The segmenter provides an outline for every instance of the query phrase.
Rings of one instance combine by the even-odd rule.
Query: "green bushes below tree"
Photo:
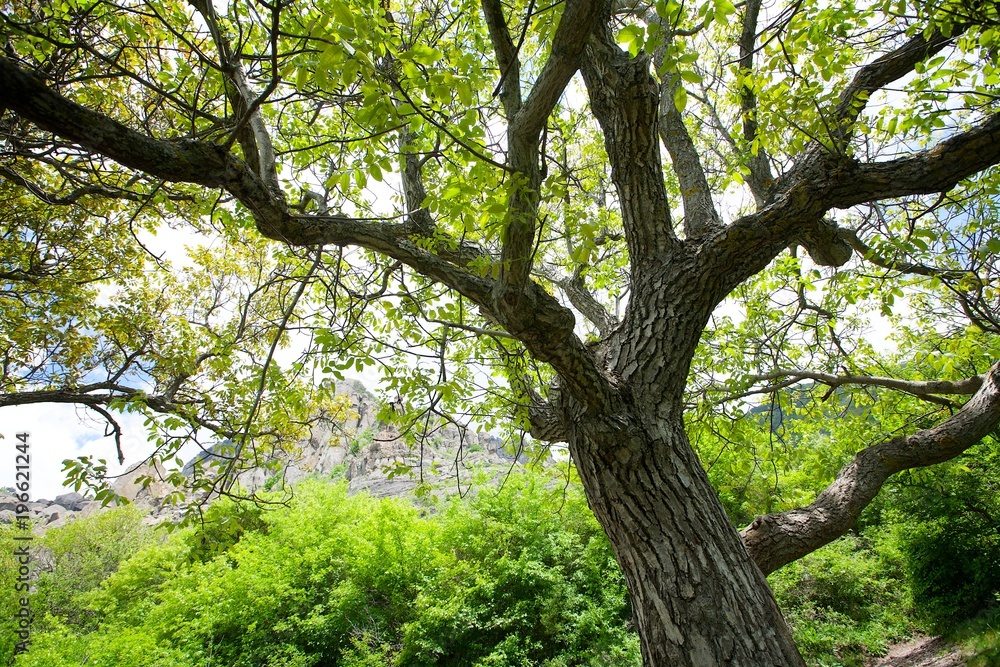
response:
[[[311,482],[300,487],[291,508],[256,515],[242,532],[229,529],[235,517],[248,518],[246,508],[225,501],[213,505],[204,527],[179,530],[161,544],[146,544],[98,586],[65,600],[43,597],[31,650],[17,659],[17,667],[61,667],[70,665],[278,667],[394,665],[544,666],[549,667],[639,665],[638,640],[629,627],[630,612],[621,575],[608,545],[576,485],[555,485],[545,477],[514,475],[500,492],[484,486],[471,501],[452,500],[429,512],[403,501],[346,495],[346,485]]]
[[[31,604],[37,616],[31,650],[12,663],[18,667],[114,666],[221,667],[430,667],[637,667],[641,662],[624,583],[608,543],[587,506],[579,485],[534,472],[511,475],[500,490],[484,482],[472,496],[419,507],[408,501],[347,495],[346,484],[313,479],[299,486],[291,506],[267,512],[256,506],[220,500],[207,509],[202,524],[167,534],[144,527],[140,511],[124,507],[54,529],[38,542],[41,570]],[[1000,469],[996,443],[990,440],[950,464],[897,476],[863,515],[857,531],[770,575],[769,581],[809,665],[858,667],[912,633],[955,630],[955,623],[991,605],[1000,589]],[[957,637],[989,660],[1000,654],[995,612],[957,630]],[[799,500],[809,489],[787,486],[787,495]],[[14,647],[3,644],[0,664],[6,664]],[[17,601],[3,597],[0,606],[12,610]],[[809,452],[800,452],[797,460],[809,462]]]

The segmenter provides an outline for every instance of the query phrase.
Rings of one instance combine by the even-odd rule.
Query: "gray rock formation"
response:
[[[347,381],[336,386],[336,391],[350,397],[351,415],[341,422],[318,421],[313,425],[309,438],[299,443],[295,450],[278,454],[279,461],[266,461],[264,465],[242,472],[237,478],[239,486],[248,492],[290,486],[310,475],[347,479],[352,492],[364,490],[376,496],[398,496],[410,492],[421,482],[455,486],[466,483],[475,468],[512,464],[515,455],[505,452],[500,439],[491,434],[466,431],[464,437],[457,427],[451,425],[432,434],[420,443],[375,420],[379,407],[377,400],[359,381]],[[203,469],[211,469],[212,452],[197,457]],[[195,460],[185,466],[184,474],[195,475]]]
[[[76,516],[87,516],[100,509],[100,503],[76,493],[64,494],[57,497],[57,502],[46,500],[35,500],[24,503],[20,502],[10,488],[2,488],[0,492],[0,523],[11,524],[22,518],[26,518],[30,527],[36,532],[42,532],[49,528],[62,525]]]

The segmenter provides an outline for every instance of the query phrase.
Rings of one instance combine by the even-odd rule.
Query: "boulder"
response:
[[[80,511],[88,500],[76,491],[56,496],[54,503],[73,511]]]

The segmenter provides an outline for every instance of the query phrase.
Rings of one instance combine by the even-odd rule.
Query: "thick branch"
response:
[[[563,421],[563,411],[557,409],[553,403],[558,401],[559,390],[557,385],[551,385],[550,390],[551,400],[546,400],[532,388],[530,378],[525,378],[521,389],[528,399],[528,412],[531,436],[537,440],[551,443],[567,441],[568,435],[567,425]]]
[[[650,73],[648,59],[644,56],[632,59],[618,47],[607,28],[595,31],[589,39],[582,67],[592,109],[602,128],[622,212],[623,224],[633,265],[661,261],[665,254],[676,246],[662,170],[658,131],[659,105],[659,87]]]
[[[928,41],[920,32],[898,48],[861,68],[841,95],[835,111],[834,135],[832,138],[837,146],[843,149],[851,135],[851,126],[865,107],[871,94],[912,72],[916,64],[934,55],[950,44],[961,33],[961,28],[957,28],[950,37],[945,37],[936,29]]]
[[[211,188],[225,188],[251,210],[262,233],[271,238],[287,239],[289,235],[295,237],[295,226],[283,202],[274,196],[260,177],[243,162],[220,146],[204,142],[187,140],[171,141],[158,140],[135,131],[108,117],[73,102],[48,88],[42,80],[19,68],[6,58],[0,57],[0,107],[13,110],[43,129],[75,142],[87,149],[111,158],[123,165],[169,181],[195,183]]]
[[[750,376],[743,379],[751,386],[761,382],[772,383],[779,380],[779,385],[770,385],[757,390],[724,396],[723,401],[737,400],[754,394],[767,393],[778,388],[782,388],[804,381],[812,381],[824,384],[833,389],[847,385],[888,388],[936,402],[942,402],[937,397],[944,395],[972,395],[981,388],[985,375],[972,377],[957,381],[911,381],[874,376],[838,375],[827,373],[795,369],[780,369],[765,374]],[[945,401],[949,406],[951,401]]]
[[[697,237],[722,227],[722,221],[713,202],[710,189],[700,157],[674,101],[675,90],[684,83],[676,72],[663,79],[660,86],[659,119],[659,135],[670,156],[674,172],[678,178],[684,210],[684,231],[687,238]],[[665,46],[658,48],[654,58],[658,69],[662,61]],[[661,26],[666,30],[666,23],[660,19]]]
[[[536,144],[542,130],[550,114],[579,66],[582,53],[588,36],[594,29],[600,4],[597,0],[568,0],[554,37],[550,55],[522,107],[512,121],[510,135],[512,139],[520,142]]]
[[[82,107],[51,90],[37,77],[19,69],[8,60],[0,56],[0,106],[14,110],[43,129],[78,143],[86,149],[109,157],[128,167],[168,181],[186,182],[229,191],[253,213],[259,231],[269,238],[300,246],[353,245],[365,247],[405,262],[489,309],[492,281],[478,277],[408,240],[411,225],[392,225],[353,219],[341,216],[292,216],[283,200],[276,199],[257,174],[241,160],[215,144],[188,140],[174,141],[158,140],[135,131],[101,114]]]
[[[254,95],[238,57],[222,33],[212,4],[207,0],[189,0],[206,22],[220,55],[222,71],[227,83],[226,90],[234,109],[236,122],[235,135],[241,146],[246,161],[257,173],[276,197],[281,198],[281,192],[278,180],[273,145],[268,131],[259,112],[259,106],[277,85],[276,71],[268,88],[260,97]],[[273,42],[277,37],[277,14],[279,10],[277,3],[273,10],[275,20],[271,28],[272,49],[277,48]]]
[[[757,35],[757,24],[761,7],[761,0],[748,0],[744,9],[744,19],[739,43],[740,53],[738,64],[743,76],[749,76],[752,71]],[[767,154],[763,149],[759,149],[756,155],[751,155],[747,163],[750,173],[747,182],[758,204],[761,205],[769,199],[769,192],[774,180],[770,167]],[[743,135],[748,147],[757,138],[758,130],[756,97],[752,89],[747,83],[743,83],[740,89],[740,102],[743,121]]]
[[[407,213],[410,221],[418,233],[429,236],[433,233],[435,225],[429,210],[424,205],[427,195],[423,182],[422,163],[412,145],[416,138],[408,125],[404,125],[399,131],[399,146],[402,157],[402,166],[401,179]]]
[[[816,261],[837,265],[849,258],[850,245],[835,224],[823,218],[827,211],[895,197],[946,192],[959,182],[1000,162],[1000,114],[996,114],[970,129],[957,134],[933,147],[896,160],[862,164],[830,154],[812,154],[802,167],[791,172],[794,176],[766,207],[733,223],[701,248],[699,255],[704,265],[704,272],[715,279],[716,293],[713,297],[719,301],[736,286],[765,267],[769,261],[791,243],[802,242]]]
[[[806,507],[760,517],[741,532],[752,557],[763,572],[767,574],[815,550],[847,532],[892,474],[906,469],[931,465],[954,458],[978,442],[1000,424],[1000,363],[988,372],[979,390],[960,411],[937,426],[867,448],[858,453],[853,461],[840,472],[836,480],[819,495],[815,501]]]
[[[535,246],[536,222],[541,182],[539,147],[541,133],[552,111],[578,67],[586,38],[594,26],[598,8],[598,0],[569,0],[556,30],[550,55],[523,105],[510,121],[508,129],[508,161],[514,172],[502,247],[498,295],[502,302],[513,307],[519,302],[521,289],[528,283]]]
[[[585,286],[582,275],[578,272],[571,276],[562,276],[556,268],[542,266],[537,269],[539,274],[560,287],[573,306],[597,328],[602,338],[607,336],[617,324],[615,319]]]
[[[789,244],[801,243],[818,264],[840,266],[851,257],[851,246],[836,225],[823,217],[832,208],[843,208],[887,198],[947,191],[960,181],[1000,161],[1000,119],[998,115],[927,150],[897,160],[860,164],[815,145],[800,160],[798,166],[783,176],[768,192],[767,205],[755,214],[742,218],[717,237],[714,244],[720,254],[709,253],[704,256],[718,258],[717,270],[730,274],[722,285],[720,298],[736,285],[765,266],[768,261]],[[917,35],[900,47],[862,68],[843,92],[834,114],[833,138],[842,144],[849,139],[851,126],[863,109],[870,94],[912,71],[916,63],[943,49],[951,41],[936,33],[928,41]],[[740,55],[750,58],[749,27],[745,22]]]
[[[501,74],[501,79],[498,87],[501,100],[508,118],[513,118],[521,108],[520,67],[517,50],[511,38],[500,0],[482,0],[482,8]],[[528,16],[524,21],[530,21],[532,17]]]
[[[831,204],[838,208],[846,208],[858,204],[883,199],[948,191],[960,181],[1000,162],[1000,114],[994,114],[972,128],[954,135],[931,148],[901,159],[857,165],[831,192]]]
[[[0,106],[14,110],[38,126],[129,167],[168,181],[188,182],[229,191],[253,213],[259,231],[269,238],[300,246],[351,245],[364,247],[402,262],[469,298],[484,310],[491,313],[541,361],[551,364],[583,404],[599,410],[606,404],[605,399],[611,387],[573,331],[573,314],[535,283],[528,281],[515,308],[504,307],[501,314],[494,297],[494,281],[470,273],[460,264],[479,252],[443,238],[432,251],[408,238],[414,229],[410,223],[393,225],[338,216],[292,216],[283,200],[277,198],[245,163],[218,145],[197,141],[160,141],[135,131],[103,115],[76,104],[48,88],[43,82],[0,56]]]

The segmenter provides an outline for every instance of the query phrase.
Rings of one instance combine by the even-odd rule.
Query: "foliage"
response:
[[[911,635],[915,627],[911,612],[912,603],[902,562],[878,541],[872,542],[866,537],[845,537],[770,575],[769,582],[792,627],[796,642],[809,664],[829,666],[861,667],[872,656],[884,654],[890,645]]]
[[[579,487],[554,486],[551,477],[514,475],[502,489],[482,488],[473,501],[448,501],[430,516],[403,502],[346,495],[345,485],[314,481],[301,486],[291,508],[264,513],[256,527],[247,526],[237,542],[214,528],[192,527],[176,531],[162,544],[151,544],[126,561],[93,592],[74,598],[99,623],[82,623],[80,613],[47,620],[28,654],[18,658],[17,666],[73,664],[84,656],[95,664],[131,664],[146,650],[157,664],[261,666],[428,664],[481,665],[637,665],[638,651],[622,580],[605,537],[586,508]],[[215,526],[225,517],[236,520],[244,511],[233,502],[211,507]],[[212,539],[219,547],[215,556],[204,547]]]
[[[899,479],[879,505],[886,509],[882,521],[892,526],[913,592],[914,602],[922,617],[939,629],[946,629],[972,616],[993,602],[1000,593],[1000,505],[997,498],[1000,481],[996,464],[1000,447],[995,439],[991,438],[959,458],[942,467],[910,472]]]
[[[15,551],[20,546],[14,537],[24,531],[16,531],[14,524],[0,524],[0,587],[0,647],[0,664],[7,665],[12,661],[19,639],[16,633],[19,628],[16,615],[20,610],[23,591],[18,588],[19,564]]]
[[[50,529],[34,544],[38,550],[34,556],[37,573],[32,600],[33,612],[41,619],[52,618],[82,629],[92,629],[98,621],[82,602],[88,594],[114,573],[118,567],[146,546],[158,541],[151,528],[142,521],[146,513],[132,504],[112,509]]]
[[[444,500],[428,515],[404,502],[345,496],[344,487],[313,480],[301,488],[291,508],[266,511],[222,498],[205,511],[204,522],[173,532],[165,543],[143,531],[134,507],[119,508],[51,531],[44,539],[52,568],[42,574],[32,604],[40,614],[32,649],[17,665],[69,665],[87,659],[109,664],[141,664],[142,655],[155,656],[158,665],[197,665],[210,658],[234,665],[481,665],[637,665],[638,648],[622,578],[608,544],[585,504],[580,486],[537,473],[513,475],[499,491],[484,483],[474,498]],[[861,534],[845,537],[774,573],[769,580],[808,664],[855,667],[915,632],[976,612],[997,591],[983,564],[996,554],[995,528],[974,521],[983,511],[967,501],[992,502],[997,496],[986,489],[995,472],[965,470],[966,463],[989,466],[996,446],[989,442],[957,464],[928,471],[921,483],[900,478],[865,516]],[[988,660],[991,649],[989,616],[954,631]],[[957,526],[946,543],[927,540],[948,523]],[[924,543],[938,549],[937,567],[926,566]],[[116,552],[120,567],[98,556],[101,546]],[[788,478],[809,481],[808,475],[789,474]],[[960,551],[972,567],[953,557]],[[967,603],[956,609],[958,595]]]
[[[959,625],[948,635],[953,639],[959,642],[971,656],[968,662],[968,667],[991,667],[1000,661],[1000,609],[995,605],[979,617]]]

